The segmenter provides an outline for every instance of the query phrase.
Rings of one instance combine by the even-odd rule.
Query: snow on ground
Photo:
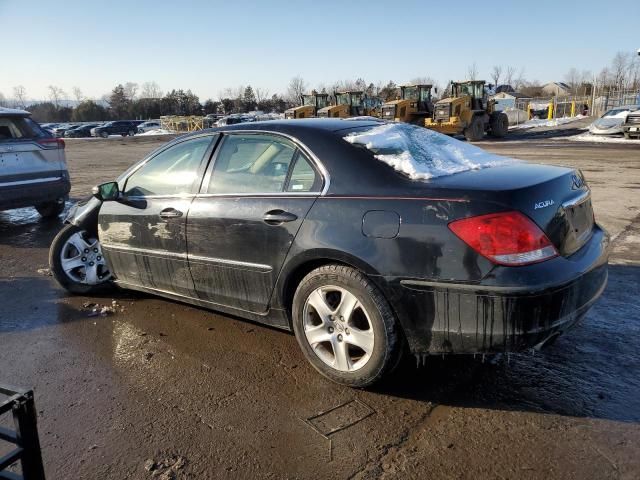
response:
[[[549,120],[545,119],[532,119],[525,122],[521,124],[510,126],[509,129],[526,129],[538,127],[549,127],[558,126],[585,118],[586,117],[582,115],[578,115],[574,117],[567,117],[557,118]]]
[[[622,136],[610,135],[594,135],[589,132],[584,133],[568,137],[567,136],[568,140],[575,141],[589,142],[602,143],[620,143],[627,144],[640,145],[640,139],[626,139]]]
[[[433,131],[414,125],[402,123],[390,123],[351,133],[343,138],[348,142],[354,144],[361,144],[373,152],[376,158],[388,164],[398,171],[415,180],[422,180],[470,170],[514,163],[516,160],[488,153],[480,148]]]
[[[165,135],[174,134],[178,133],[170,130],[159,128],[161,129],[155,129],[147,131],[147,132],[136,134],[136,136],[143,136],[160,135]]]

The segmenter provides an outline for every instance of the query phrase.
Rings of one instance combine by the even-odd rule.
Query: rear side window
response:
[[[289,169],[297,150],[295,145],[287,140],[271,135],[238,134],[226,136],[217,156],[208,189],[208,193],[224,194],[263,193],[276,193],[283,192]]]
[[[287,192],[316,192],[320,191],[322,181],[320,176],[313,167],[309,160],[299,151],[287,186]]]
[[[9,141],[23,139],[39,138],[41,136],[45,136],[44,132],[42,132],[38,125],[30,119],[21,117],[0,117],[0,141]],[[31,125],[37,127],[38,131],[34,131]]]

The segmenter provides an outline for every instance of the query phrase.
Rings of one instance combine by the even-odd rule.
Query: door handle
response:
[[[174,208],[169,207],[171,208],[166,208],[162,210],[159,214],[160,217],[164,219],[175,218],[182,217],[183,214],[184,213]]]
[[[266,212],[263,218],[264,222],[270,225],[279,225],[285,222],[289,222],[297,220],[298,217],[295,214],[281,210],[276,209]]]

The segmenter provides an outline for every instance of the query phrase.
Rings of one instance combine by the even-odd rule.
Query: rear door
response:
[[[225,135],[206,176],[201,192],[193,201],[187,223],[187,236],[190,267],[198,298],[217,304],[259,313],[266,311],[277,277],[292,243],[307,213],[322,190],[323,179],[313,161],[298,145],[284,137],[270,134],[234,133]]]
[[[190,205],[200,184],[207,160],[218,135],[204,135],[184,140],[157,153],[126,178],[122,186],[123,200],[103,203],[99,216],[99,237],[109,266],[119,282],[187,296],[193,296],[193,284],[187,264],[186,221]]]

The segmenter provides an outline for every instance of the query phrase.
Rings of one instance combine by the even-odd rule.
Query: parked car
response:
[[[107,138],[109,135],[134,136],[137,131],[137,123],[133,121],[112,121],[102,125],[91,129],[91,136]]]
[[[237,114],[233,114],[222,118],[218,120],[215,124],[217,127],[221,127],[231,125],[242,123],[252,122],[256,119],[247,115]]]
[[[52,136],[39,127],[37,123],[30,118],[30,112],[0,107],[0,210],[27,207],[35,207],[42,217],[51,217],[59,215],[63,210],[70,188],[70,184],[64,149],[65,145],[63,140]]]
[[[473,170],[459,158],[468,154],[477,163],[484,150],[413,125],[331,119],[311,119],[243,124],[198,132],[173,140],[127,170],[117,180],[95,187],[93,198],[75,207],[51,245],[50,268],[60,284],[72,293],[92,294],[112,282],[124,288],[149,292],[293,331],[305,356],[320,373],[337,382],[356,387],[369,386],[394,369],[405,347],[419,359],[429,355],[509,352],[544,346],[577,323],[603,291],[607,280],[608,234],[594,221],[589,188],[580,172],[571,168],[508,161],[495,155],[499,166]],[[424,181],[408,171],[401,173],[387,163],[395,155],[406,160],[417,154],[420,165],[431,165],[439,176]],[[405,129],[381,142],[380,134],[389,127]],[[454,169],[437,171],[448,157]]]
[[[64,138],[76,138],[91,137],[91,130],[99,126],[100,124],[95,123],[91,124],[82,125],[78,127],[64,131]]]
[[[626,139],[636,138],[640,138],[640,109],[633,111],[628,114],[625,122],[622,126],[622,131]]]
[[[626,105],[628,106],[617,107],[606,112],[598,119],[593,122],[589,127],[589,133],[597,135],[610,135],[623,133],[622,126],[625,122],[628,114],[639,109],[640,105]]]
[[[51,129],[51,131],[54,137],[60,138],[64,136],[64,133],[68,130],[75,128],[79,126],[78,124],[64,123],[63,124],[59,124]]]
[[[137,133],[144,133],[153,130],[160,129],[161,125],[159,121],[148,121],[140,124],[137,128]]]

